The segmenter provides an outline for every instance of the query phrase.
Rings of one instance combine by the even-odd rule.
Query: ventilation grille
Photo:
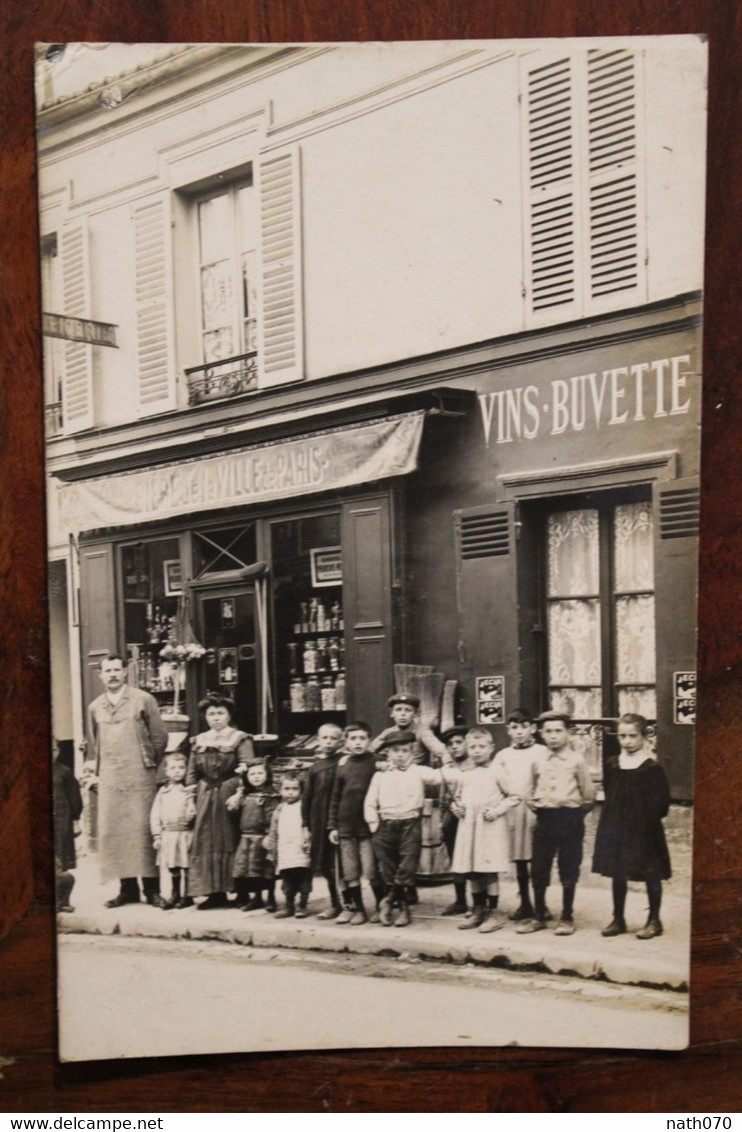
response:
[[[699,532],[699,514],[700,492],[698,487],[687,487],[667,490],[663,492],[660,501],[660,536],[662,540],[697,536]]]
[[[502,556],[510,553],[510,538],[509,517],[507,512],[497,512],[488,514],[462,517],[460,521],[460,544],[462,560]]]

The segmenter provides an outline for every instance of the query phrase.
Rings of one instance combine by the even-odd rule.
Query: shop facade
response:
[[[96,669],[101,656],[114,647],[131,660],[131,679],[154,693],[167,712],[177,703],[196,726],[198,699],[210,689],[235,697],[239,724],[252,733],[276,734],[282,755],[302,754],[321,722],[364,718],[376,732],[386,724],[386,699],[395,689],[395,665],[428,666],[456,689],[447,711],[458,722],[487,724],[502,746],[506,714],[519,705],[568,711],[598,780],[604,754],[614,748],[616,718],[626,710],[648,717],[677,801],[691,798],[698,500],[699,299],[689,296],[581,324],[535,332],[315,385],[311,396],[325,398],[320,427],[297,433],[301,404],[284,423],[233,449],[185,448],[181,458],[159,465],[108,469],[105,477],[87,478],[71,468],[58,488],[57,504],[65,527],[74,529],[79,558],[81,653],[85,702],[97,694]],[[194,658],[177,664],[177,646],[196,646]]]

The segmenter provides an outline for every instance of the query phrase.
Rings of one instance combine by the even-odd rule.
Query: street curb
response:
[[[67,913],[57,917],[59,932],[167,939],[214,940],[247,947],[349,953],[424,960],[547,973],[676,992],[688,991],[688,971],[680,964],[647,954],[648,943],[624,938],[622,954],[596,956],[592,939],[588,933],[562,939],[548,932],[512,937],[512,926],[486,939],[469,932],[464,939],[453,924],[442,924],[433,920],[404,929],[367,924],[360,928],[307,921],[275,921],[263,912],[247,913],[241,924],[224,922],[236,916],[236,912],[216,910],[200,914],[195,910],[165,912],[143,906],[110,912],[92,913]],[[612,942],[601,941],[601,951],[608,951]],[[626,954],[626,948],[635,949],[637,955]]]

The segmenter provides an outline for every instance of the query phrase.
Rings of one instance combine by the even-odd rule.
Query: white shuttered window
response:
[[[641,139],[638,126],[639,70],[637,55],[621,47],[565,53],[540,53],[526,58],[523,87],[527,172],[527,298],[530,320],[540,323],[565,320],[599,310],[619,307],[645,299],[645,250],[639,165]]]
[[[159,197],[135,206],[133,211],[135,268],[136,355],[138,405],[140,414],[147,415],[171,409],[175,404],[175,380],[172,360],[170,294],[169,218],[166,198]]]
[[[260,329],[259,373],[261,388],[303,379],[304,374],[303,339],[300,170],[298,149],[292,149],[262,159],[259,165],[262,315]]]
[[[72,433],[94,426],[93,362],[93,346],[67,340],[64,344],[64,368],[62,378],[62,412],[64,433]],[[90,293],[88,231],[84,222],[69,224],[62,230],[60,242],[62,269],[62,289],[63,313],[69,317],[90,318]]]

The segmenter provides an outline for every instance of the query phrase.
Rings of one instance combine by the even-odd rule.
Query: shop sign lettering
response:
[[[251,503],[342,488],[415,471],[425,413],[415,412],[301,438],[114,476],[60,485],[57,496],[61,529],[72,531],[138,522],[205,509]]]
[[[544,386],[526,385],[480,394],[479,401],[486,446],[559,435],[688,414],[692,404],[687,382],[695,375],[688,369],[691,357],[685,354],[565,378],[553,379]]]

